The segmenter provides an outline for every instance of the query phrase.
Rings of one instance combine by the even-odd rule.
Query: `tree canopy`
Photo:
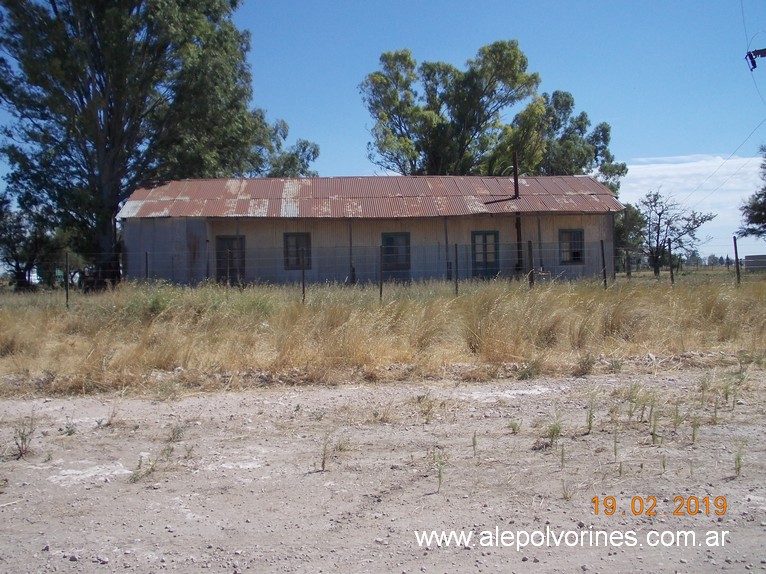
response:
[[[31,277],[32,273],[42,258],[50,257],[56,252],[58,244],[55,238],[45,229],[44,222],[34,213],[11,208],[12,201],[3,193],[0,197],[0,261],[10,270],[12,283],[16,290],[25,290],[32,286]]]
[[[751,236],[766,239],[766,146],[762,145],[759,152],[765,157],[761,164],[761,178],[764,183],[764,186],[747,199],[740,209],[743,216],[743,222],[736,234],[740,237]]]
[[[51,224],[77,230],[75,249],[100,254],[97,264],[107,280],[118,275],[115,216],[121,204],[138,185],[148,180],[247,175],[306,175],[319,150],[316,145],[301,139],[293,148],[283,149],[288,127],[284,122],[269,125],[262,110],[250,110],[251,76],[245,58],[249,45],[249,34],[238,30],[231,19],[238,0],[187,0],[180,2],[133,0],[0,0],[0,101],[16,121],[5,129],[2,151],[10,165],[7,187],[20,207],[29,206],[47,214]]]
[[[443,62],[424,62],[418,65],[409,50],[383,53],[380,58],[380,69],[368,75],[360,85],[363,100],[375,122],[371,130],[373,141],[368,144],[369,159],[383,169],[406,175],[501,175],[511,171],[513,151],[519,155],[520,172],[532,175],[577,175],[597,172],[599,179],[616,191],[627,168],[624,163],[616,163],[609,149],[611,130],[608,124],[602,122],[590,131],[590,120],[585,112],[575,113],[574,97],[568,92],[558,91],[540,96],[535,94],[540,82],[539,74],[527,72],[528,62],[515,40],[495,42],[481,48],[474,59],[468,60],[465,71]],[[504,116],[526,101],[526,106],[518,112],[510,123],[503,123]]]
[[[624,210],[615,215],[615,248],[633,252],[642,250],[644,243],[644,236],[646,232],[647,221],[644,213],[635,206],[627,202]]]

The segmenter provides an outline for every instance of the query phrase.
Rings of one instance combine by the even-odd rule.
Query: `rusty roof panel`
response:
[[[439,197],[435,197],[434,200],[437,208],[441,216],[457,216],[466,213],[467,209],[464,198],[453,195],[447,195]]]
[[[437,217],[441,215],[438,210],[433,197],[429,196],[411,197],[409,196],[402,199],[408,214],[412,217]]]
[[[173,181],[136,190],[117,215],[121,218],[189,217],[341,218],[395,218],[457,216],[484,213],[534,213],[538,212],[593,213],[623,210],[622,206],[610,190],[592,178],[568,176],[556,177],[525,177],[519,179],[519,197],[515,198],[513,179],[507,177],[397,176],[293,179],[264,178],[254,179],[222,179]]]
[[[203,210],[202,217],[227,217],[226,206],[224,199],[209,199],[205,201],[205,206]]]
[[[276,198],[268,199],[268,206],[267,213],[266,217],[271,218],[276,218],[280,217],[281,209],[281,199]]]
[[[177,200],[169,202],[168,217],[182,217],[187,216],[196,217],[200,216],[205,206],[205,202],[201,200],[189,200],[186,199],[182,200]]]
[[[265,217],[268,211],[268,207],[269,199],[250,199],[248,202],[247,217]]]

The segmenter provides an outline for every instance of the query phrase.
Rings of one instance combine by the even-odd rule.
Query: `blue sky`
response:
[[[758,60],[759,68],[750,73],[744,58],[748,49],[766,48],[766,3],[762,0],[529,1],[375,0],[308,1],[304,0],[245,0],[234,18],[239,28],[250,30],[252,46],[249,58],[253,75],[254,105],[266,109],[269,119],[285,119],[290,127],[290,139],[305,138],[320,144],[320,156],[314,167],[322,176],[371,175],[381,171],[367,160],[366,149],[371,121],[357,88],[362,79],[376,69],[382,52],[409,48],[417,61],[444,61],[461,67],[480,47],[497,40],[516,39],[528,59],[528,70],[541,74],[540,92],[570,91],[579,111],[587,112],[593,124],[606,120],[612,127],[611,151],[631,169],[621,185],[620,200],[635,203],[648,191],[657,189],[693,209],[718,213],[718,218],[702,227],[701,235],[713,238],[701,247],[702,254],[734,255],[731,237],[741,220],[739,205],[761,185],[759,147],[766,139],[766,58]],[[747,239],[739,241],[740,255],[766,252],[766,241]],[[519,110],[508,110],[507,121]]]

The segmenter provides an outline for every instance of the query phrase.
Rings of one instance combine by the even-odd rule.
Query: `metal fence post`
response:
[[[306,290],[305,273],[305,248],[302,247],[300,250],[300,261],[301,273],[302,295],[302,303],[306,304],[305,303]]]
[[[205,279],[208,280],[210,279],[210,253],[209,246],[210,242],[209,239],[206,239],[205,247],[206,255]]]
[[[455,243],[454,248],[455,253],[454,270],[455,294],[456,298],[459,294],[459,275],[458,252],[458,245],[459,244]]]
[[[69,254],[67,250],[65,253],[65,278],[64,276],[65,284],[66,308],[69,309]]]
[[[735,257],[736,282],[736,284],[739,288],[741,279],[740,268],[740,263],[738,255],[737,238],[736,236],[733,236],[734,251]]]
[[[378,271],[379,275],[379,299],[382,303],[383,295],[383,266],[384,246],[382,245],[380,246],[379,261],[379,267]]]
[[[533,244],[531,240],[528,243],[529,270],[529,284],[530,288],[534,287],[534,277],[535,271],[534,273]]]

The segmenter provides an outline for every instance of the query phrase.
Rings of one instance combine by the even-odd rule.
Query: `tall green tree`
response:
[[[505,175],[511,171],[513,152],[518,154],[520,172],[532,175],[577,175],[595,173],[600,180],[617,192],[620,178],[627,173],[626,165],[615,161],[609,149],[612,128],[605,122],[590,129],[591,124],[586,112],[575,113],[574,96],[562,90],[536,97],[539,75],[527,71],[528,61],[515,41],[498,41],[480,49],[476,58],[468,61],[464,71],[444,62],[425,62],[418,65],[408,50],[384,53],[380,59],[380,69],[368,75],[359,87],[362,97],[375,122],[371,132],[373,139],[368,146],[370,160],[385,169],[406,175],[468,174]],[[526,100],[528,104],[516,114],[511,123],[503,123],[503,117]]]
[[[409,50],[384,53],[380,59],[380,70],[369,74],[359,87],[362,97],[375,122],[371,132],[374,140],[368,146],[370,159],[382,168],[405,175],[443,174],[462,175],[477,173],[482,163],[497,143],[502,130],[501,113],[534,93],[540,81],[537,74],[527,72],[527,60],[515,41],[498,41],[480,49],[476,57],[468,61],[464,71],[444,62],[425,62],[418,66]]]
[[[508,172],[513,163],[512,156],[514,151],[518,154],[519,172],[535,175],[580,175],[593,174],[616,193],[619,189],[619,179],[628,173],[626,163],[618,163],[609,149],[611,138],[611,126],[603,121],[590,130],[591,122],[586,112],[575,113],[575,102],[571,92],[555,91],[550,95],[546,93],[536,98],[515,116],[511,124],[504,127],[500,140],[491,153],[483,171],[490,175],[501,175]]]
[[[96,261],[102,280],[118,279],[118,248],[115,216],[121,204],[139,184],[148,180],[271,173],[271,161],[294,151],[281,149],[286,129],[276,129],[266,121],[264,112],[250,109],[251,77],[245,58],[249,45],[249,34],[238,30],[231,19],[238,0],[0,0],[0,100],[16,121],[4,131],[3,152],[11,167],[7,189],[22,203],[46,207],[54,224],[78,231],[76,249],[84,253],[99,253]],[[294,165],[282,160],[285,169],[311,161],[313,154],[304,154]]]
[[[765,157],[761,164],[761,178],[765,185],[746,200],[740,209],[743,216],[743,222],[736,234],[740,237],[751,236],[766,239],[766,146],[761,145],[760,153]]]

